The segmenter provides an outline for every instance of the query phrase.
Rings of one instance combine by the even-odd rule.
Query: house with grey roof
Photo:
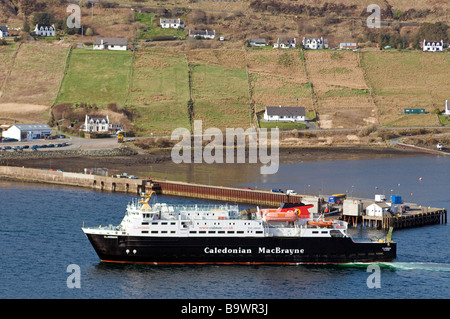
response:
[[[52,36],[56,36],[56,29],[54,24],[52,25],[36,24],[36,26],[34,30],[34,33],[39,36],[47,37]]]
[[[179,18],[177,19],[170,19],[160,18],[160,24],[161,28],[172,28],[176,29],[180,28],[184,28],[184,24]]]
[[[215,37],[215,30],[211,31],[205,30],[192,30],[194,31],[189,30],[189,37],[199,38],[204,39],[214,39]]]
[[[51,135],[52,129],[48,125],[44,124],[14,124],[1,134],[3,135],[1,136],[16,139],[19,141],[25,141],[35,139],[42,139],[46,137]]]
[[[8,27],[6,26],[0,26],[0,38],[4,38],[9,36],[8,31]]]
[[[305,114],[306,116],[305,107],[285,107],[281,106],[269,106],[265,108],[264,117],[263,115],[264,120],[268,121],[283,122],[292,122],[305,121],[306,119]]]
[[[253,38],[249,39],[249,45],[252,46],[259,47],[266,46],[266,39],[264,38]]]
[[[96,50],[119,50],[126,51],[127,49],[127,39],[125,38],[96,38],[94,42],[93,49]]]
[[[310,38],[304,37],[302,41],[302,46],[303,44],[304,49],[308,49],[317,50],[324,49],[328,49],[328,40],[323,38],[324,37],[318,38]]]

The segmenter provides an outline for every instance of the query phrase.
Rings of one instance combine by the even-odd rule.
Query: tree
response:
[[[444,42],[448,42],[448,35],[447,31],[450,27],[444,23],[440,22],[438,22],[433,24],[431,23],[422,23],[417,34],[419,41],[423,41],[424,39],[428,41],[439,41],[443,40]]]
[[[51,25],[55,23],[55,19],[53,14],[48,12],[35,12],[33,15],[32,21],[32,25],[40,24],[47,25]]]
[[[94,33],[92,29],[93,28],[88,27],[85,32],[85,35],[88,36],[92,36]]]

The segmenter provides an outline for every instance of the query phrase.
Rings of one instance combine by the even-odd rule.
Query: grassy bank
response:
[[[129,51],[114,51],[92,50],[74,49],[71,54],[67,69],[67,73],[64,78],[58,97],[55,104],[64,103],[82,103],[95,104],[100,107],[105,106],[110,103],[116,103],[120,106],[124,106],[130,80],[132,53]]]

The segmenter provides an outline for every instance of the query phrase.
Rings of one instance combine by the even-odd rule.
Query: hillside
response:
[[[204,128],[248,127],[258,125],[256,114],[269,105],[304,106],[311,116],[316,116],[320,128],[352,128],[370,125],[403,126],[432,126],[440,125],[434,109],[443,109],[449,86],[450,58],[448,53],[424,53],[419,50],[377,50],[374,42],[382,39],[379,34],[390,35],[390,42],[395,37],[403,37],[409,47],[417,37],[421,23],[443,21],[450,11],[448,1],[432,0],[423,1],[389,0],[381,4],[383,21],[391,22],[379,30],[368,29],[365,25],[369,0],[328,2],[324,1],[253,0],[232,2],[197,1],[187,0],[153,1],[110,0],[82,8],[83,26],[93,30],[94,36],[64,34],[52,41],[11,42],[6,46],[0,46],[0,118],[5,122],[14,120],[28,122],[35,118],[49,119],[50,107],[64,103],[67,114],[76,114],[78,120],[85,106],[97,113],[115,112],[121,118],[126,115],[129,129],[139,135],[169,134],[177,127],[190,128],[193,120],[202,119]],[[325,36],[333,47],[340,42],[357,42],[365,44],[365,48],[358,52],[334,50],[307,51],[299,49],[279,50],[271,48],[249,48],[245,44],[249,37],[265,37],[269,42],[285,36]],[[228,41],[202,41],[190,39],[171,41],[147,41],[169,36],[155,24],[159,17],[179,17],[192,29],[214,29]],[[83,42],[89,46],[97,36],[115,36],[138,40],[135,51],[119,52],[95,51],[75,48],[73,44]],[[14,1],[0,0],[0,25],[20,26],[25,15]],[[36,2],[40,9],[50,12],[60,21],[66,17],[65,4],[55,0]],[[403,116],[403,108],[426,108],[427,115]],[[21,104],[28,112],[20,112]],[[33,10],[27,18],[33,18]]]

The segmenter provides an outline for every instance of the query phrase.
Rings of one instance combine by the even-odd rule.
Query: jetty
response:
[[[186,197],[235,203],[241,203],[271,207],[278,207],[283,203],[302,203],[315,205],[309,211],[314,214],[323,213],[328,208],[333,209],[325,217],[337,218],[348,222],[349,226],[387,229],[391,227],[395,229],[414,227],[432,224],[447,224],[447,210],[443,208],[434,208],[425,206],[408,204],[408,210],[402,211],[384,211],[379,214],[369,214],[366,210],[375,201],[367,199],[359,199],[343,200],[342,204],[333,207],[322,197],[307,195],[289,195],[282,193],[275,193],[267,191],[207,185],[174,181],[151,179],[135,179],[105,176],[91,174],[67,172],[51,170],[9,166],[0,166],[0,179],[17,181],[53,184],[88,188],[100,191],[120,192],[140,195],[143,192],[154,191],[158,194]]]

